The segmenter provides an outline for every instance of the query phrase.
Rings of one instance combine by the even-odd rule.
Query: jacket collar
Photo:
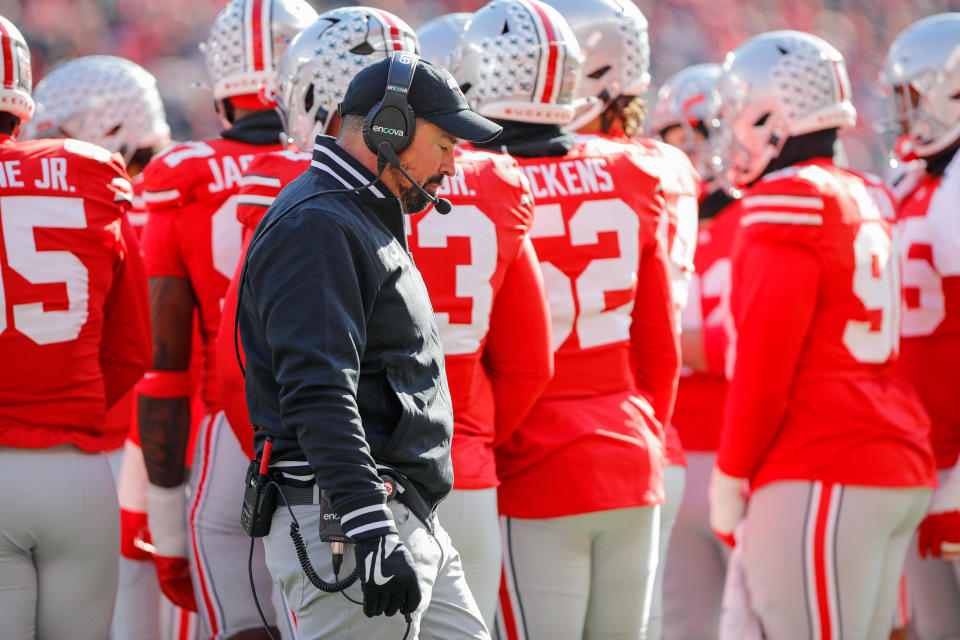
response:
[[[335,138],[319,134],[316,139],[310,169],[334,178],[343,189],[357,189],[356,196],[374,211],[379,219],[406,249],[406,240],[401,207],[399,201],[377,176],[344,149],[337,144]]]
[[[259,145],[280,144],[283,127],[280,117],[273,109],[267,109],[250,114],[238,120],[228,129],[221,132],[221,137],[227,139],[249,144]]]
[[[323,135],[317,135],[310,167],[332,176],[345,188],[351,189],[358,188],[357,193],[363,200],[373,202],[396,199],[394,195],[382,182],[378,177],[344,149],[337,144],[335,138]]]

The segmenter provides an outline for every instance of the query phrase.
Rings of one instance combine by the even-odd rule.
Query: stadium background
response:
[[[876,79],[889,44],[896,35],[919,18],[936,13],[960,9],[960,2],[941,0],[659,0],[635,0],[650,22],[652,87],[648,97],[652,99],[659,82],[691,63],[722,61],[723,54],[754,34],[772,29],[791,28],[818,34],[838,48],[846,57],[860,118],[857,128],[844,135],[846,151],[853,168],[877,171],[882,168],[888,142],[876,134],[873,127],[889,115],[886,103],[876,94]],[[211,136],[221,128],[212,107],[208,76],[198,47],[224,0],[0,0],[0,12],[20,27],[31,48],[35,83],[57,64],[74,57],[93,54],[114,54],[136,61],[156,75],[176,141]],[[370,0],[368,4],[397,13],[416,29],[430,18],[453,11],[473,11],[484,5],[483,0]],[[318,13],[346,3],[310,0]]]

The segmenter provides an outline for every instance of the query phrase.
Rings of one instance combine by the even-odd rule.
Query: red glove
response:
[[[928,554],[935,558],[940,558],[945,554],[947,560],[954,560],[960,552],[960,511],[953,510],[944,512],[930,513],[925,517],[918,530],[918,549],[922,558],[926,558]]]
[[[147,521],[147,513],[132,511],[120,508],[121,536],[121,555],[131,560],[142,562],[152,560],[153,556],[151,551],[153,547]]]
[[[186,495],[184,486],[170,487],[161,487],[151,484],[147,488],[147,507],[150,529],[155,547],[154,560],[160,587],[166,597],[173,603],[185,609],[196,612],[197,606],[190,577],[187,549],[188,528],[186,518]]]
[[[170,557],[155,555],[154,559],[159,585],[164,595],[174,604],[184,609],[194,612],[198,611],[191,580],[188,559],[179,557]]]

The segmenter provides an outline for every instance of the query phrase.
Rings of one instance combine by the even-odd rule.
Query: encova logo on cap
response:
[[[393,129],[395,128],[389,128],[377,125],[373,125],[373,132],[378,133],[383,133],[388,135],[392,135],[402,137],[405,135],[403,130]]]

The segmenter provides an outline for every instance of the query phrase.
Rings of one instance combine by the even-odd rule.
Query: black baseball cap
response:
[[[407,99],[416,117],[425,119],[455,137],[472,142],[486,142],[500,134],[502,127],[472,111],[453,76],[445,68],[420,59],[415,70]],[[366,67],[356,74],[350,83],[339,107],[340,116],[351,114],[366,116],[384,96],[390,62],[388,57]]]

